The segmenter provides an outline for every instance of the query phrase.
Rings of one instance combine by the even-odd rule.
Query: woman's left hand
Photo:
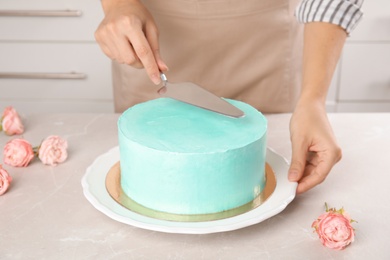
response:
[[[342,153],[337,143],[328,119],[324,105],[320,102],[316,101],[300,101],[297,105],[290,121],[290,136],[292,144],[292,156],[291,163],[288,175],[288,180],[298,182],[297,194],[303,193],[324,181],[327,176],[334,165],[341,159]]]

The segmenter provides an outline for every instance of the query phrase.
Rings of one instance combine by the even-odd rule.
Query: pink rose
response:
[[[68,146],[67,141],[58,136],[53,135],[48,137],[41,143],[41,144],[39,148],[38,153],[39,158],[44,164],[54,166],[65,161],[67,158],[67,148]]]
[[[23,139],[14,139],[5,144],[3,155],[4,153],[4,163],[15,167],[24,167],[28,166],[28,165],[34,157],[34,153],[31,144],[27,141]]]
[[[328,209],[326,204],[326,213],[325,213],[318,217],[318,219],[313,222],[312,225],[319,237],[323,245],[329,248],[337,250],[342,250],[347,246],[354,241],[355,233],[351,223],[355,221],[351,219],[349,215],[345,212],[343,208],[339,210],[333,209],[335,208]]]
[[[10,176],[6,170],[2,168],[1,163],[0,165],[0,195],[4,194],[7,190],[8,189],[10,184],[12,180],[11,176]]]
[[[2,128],[7,135],[13,135],[17,134],[18,135],[23,133],[24,131],[24,127],[20,118],[18,114],[14,108],[10,106],[6,107],[3,113],[2,118],[1,124]]]

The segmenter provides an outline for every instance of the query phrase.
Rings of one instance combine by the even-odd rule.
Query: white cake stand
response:
[[[240,215],[224,219],[202,222],[179,222],[156,219],[139,214],[129,210],[116,202],[109,194],[106,189],[105,182],[106,176],[113,165],[119,161],[119,147],[116,147],[99,156],[95,160],[88,168],[82,180],[82,185],[85,196],[94,207],[109,217],[117,221],[140,228],[157,231],[171,233],[196,234],[203,234],[229,231],[238,229],[259,223],[281,212],[294,199],[297,183],[293,182],[289,182],[287,178],[288,166],[287,160],[270,149],[267,149],[266,161],[272,168],[275,174],[276,180],[276,188],[270,197],[262,204],[256,208]]]

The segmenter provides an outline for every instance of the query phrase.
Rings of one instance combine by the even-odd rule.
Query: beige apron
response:
[[[144,0],[143,2],[152,14],[160,31],[160,52],[170,71],[166,73],[168,81],[175,82],[191,81],[222,97],[240,100],[250,104],[264,113],[291,112],[299,95],[302,46],[302,28],[296,21],[293,13],[296,6],[296,0],[174,0]],[[113,62],[113,75],[115,111],[120,112],[137,103],[159,97],[157,93],[158,87],[151,82],[145,71]]]

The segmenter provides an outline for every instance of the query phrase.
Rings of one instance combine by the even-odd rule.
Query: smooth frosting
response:
[[[124,192],[135,201],[154,210],[180,214],[202,214],[219,212],[240,206],[253,200],[263,189],[265,182],[264,176],[267,122],[264,116],[254,108],[242,102],[231,100],[226,100],[245,112],[245,116],[241,118],[232,118],[171,99],[167,98],[161,98],[136,105],[125,111],[118,120],[121,173],[121,185]]]

